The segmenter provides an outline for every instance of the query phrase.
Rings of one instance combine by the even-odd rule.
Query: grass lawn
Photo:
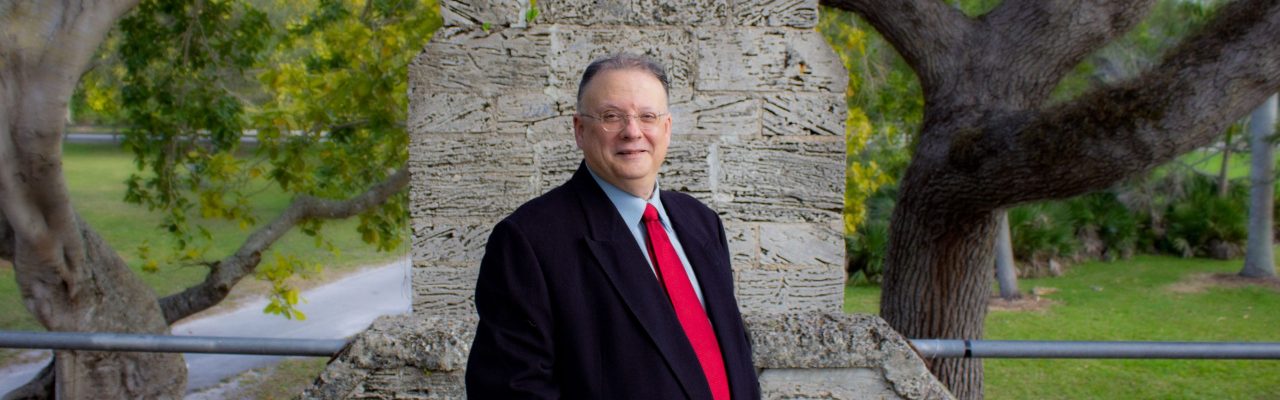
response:
[[[1044,297],[1059,303],[1042,311],[991,311],[986,322],[987,339],[1014,340],[1197,341],[1280,342],[1280,293],[1261,287],[1215,288],[1188,293],[1169,290],[1169,286],[1195,274],[1238,272],[1242,261],[1219,261],[1158,256],[1141,256],[1118,262],[1092,262],[1074,266],[1063,277],[1020,280],[1019,287],[1025,292],[1034,287],[1055,288],[1059,291]],[[988,399],[1271,399],[1280,398],[1280,361],[1164,360],[1035,360],[993,359],[985,361]],[[845,307],[847,312],[877,313],[879,288],[864,286],[847,287]]]
[[[124,203],[125,180],[134,169],[131,156],[114,145],[90,145],[68,144],[64,147],[64,169],[73,203],[77,211],[114,247],[145,282],[161,295],[175,293],[202,280],[207,270],[201,266],[162,265],[157,273],[142,273],[137,248],[149,239],[153,254],[164,255],[161,251],[169,246],[165,232],[157,228],[162,216],[137,205]],[[263,258],[264,263],[275,259],[274,252],[292,253],[305,262],[321,264],[327,268],[311,281],[297,281],[298,286],[305,287],[352,270],[358,266],[387,262],[403,255],[403,249],[393,254],[376,252],[372,246],[364,245],[354,228],[357,222],[353,219],[329,224],[323,231],[325,236],[339,248],[338,255],[316,248],[314,239],[295,230],[277,242]],[[0,267],[0,330],[43,330],[22,304],[11,267]],[[222,258],[232,253],[251,232],[233,223],[216,221],[207,225],[215,238],[207,257]],[[259,222],[264,223],[288,206],[289,198],[278,190],[268,189],[253,199]],[[232,298],[265,294],[270,285],[247,276],[233,292]]]

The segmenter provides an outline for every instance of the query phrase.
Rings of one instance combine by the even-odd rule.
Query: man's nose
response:
[[[628,118],[624,121],[624,125],[621,131],[621,134],[624,139],[633,139],[643,137],[644,133],[641,129],[639,121],[634,118]]]

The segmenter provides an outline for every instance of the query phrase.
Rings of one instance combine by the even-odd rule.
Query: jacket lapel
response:
[[[710,390],[705,379],[696,379],[702,376],[700,365],[667,299],[651,269],[645,261],[643,254],[615,208],[587,171],[583,164],[567,184],[573,185],[586,215],[591,237],[586,240],[589,249],[617,293],[658,349],[680,383],[689,399],[709,396]],[[696,397],[693,393],[706,393]]]
[[[755,375],[754,367],[747,371],[742,371],[744,365],[752,365],[751,360],[744,359],[744,352],[738,350],[737,345],[745,344],[745,328],[740,325],[741,320],[733,292],[731,267],[724,255],[728,252],[723,246],[715,226],[705,226],[690,222],[699,220],[688,207],[683,207],[675,202],[666,201],[673,196],[663,196],[664,207],[672,222],[672,226],[685,250],[686,255],[697,278],[702,291],[706,309],[719,343],[725,361],[726,375],[730,380],[730,386],[735,390],[734,397],[740,396],[736,389],[734,379],[748,374]]]

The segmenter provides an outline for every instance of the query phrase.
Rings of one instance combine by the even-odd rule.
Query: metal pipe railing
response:
[[[246,337],[184,336],[143,334],[62,332],[22,332],[0,331],[0,348],[16,348],[70,350],[152,352],[211,353],[263,355],[328,356],[335,355],[349,342],[345,339],[293,339]]]
[[[1053,341],[966,340],[926,339],[915,339],[910,341],[922,358],[1053,358],[1128,359],[1280,359],[1280,343],[1214,342],[1153,342]]]
[[[1025,341],[934,339],[913,339],[911,343],[922,358],[1083,358],[1106,359],[1122,358],[1135,359],[1280,359],[1280,343],[1210,342],[1111,342],[1089,341]],[[143,334],[60,332],[12,332],[0,331],[0,348],[15,348],[102,351],[209,353],[330,357],[335,355],[348,344],[348,339],[296,339],[245,337],[185,336]]]

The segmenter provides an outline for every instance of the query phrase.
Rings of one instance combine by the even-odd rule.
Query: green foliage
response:
[[[277,254],[273,262],[261,264],[255,271],[255,278],[272,283],[272,291],[269,297],[269,302],[264,309],[265,313],[281,315],[289,319],[305,320],[306,316],[294,307],[300,302],[300,290],[287,284],[287,279],[299,274],[305,278],[318,273],[322,266],[317,264],[303,262],[293,255]]]
[[[1209,255],[1211,246],[1224,244],[1242,246],[1247,237],[1247,188],[1242,184],[1232,185],[1226,197],[1217,195],[1217,184],[1213,179],[1200,175],[1191,175],[1184,184],[1184,195],[1169,205],[1165,215],[1167,234],[1159,244],[1163,250],[1187,257],[1195,255]]]
[[[103,64],[81,85],[83,103],[104,115],[116,114],[128,125],[124,146],[135,154],[138,172],[129,178],[126,200],[165,214],[160,228],[171,235],[174,251],[155,252],[157,243],[145,243],[138,250],[142,255],[171,254],[171,258],[146,260],[150,271],[173,263],[206,264],[225,255],[210,253],[210,245],[217,241],[207,225],[212,221],[229,221],[248,231],[264,221],[251,209],[252,197],[269,190],[328,199],[347,199],[368,189],[406,165],[408,141],[405,125],[407,109],[407,66],[442,23],[434,1],[372,0],[316,0],[292,2],[273,0],[145,0],[119,24],[119,30],[104,48]],[[402,244],[407,224],[407,196],[402,193],[359,215],[356,230],[364,241],[385,252]],[[306,269],[287,256],[265,264],[257,276],[273,284],[273,312],[295,318],[296,290],[283,282]],[[298,224],[301,232],[313,236],[316,247],[337,251],[323,233],[324,220],[305,220]],[[107,107],[116,97],[121,100],[118,110]],[[248,136],[257,146],[240,144]]]
[[[537,7],[537,0],[529,0],[529,8],[525,15],[526,22],[532,24],[540,13]]]
[[[856,14],[833,8],[822,8],[818,29],[832,46],[849,72],[849,86],[845,96],[850,110],[850,119],[858,124],[869,124],[869,131],[863,133],[860,126],[857,134],[865,137],[865,145],[848,153],[849,160],[867,164],[873,161],[889,181],[896,181],[909,160],[911,143],[923,120],[924,103],[921,88],[911,68],[881,36]]]
[[[889,234],[889,225],[887,220],[868,220],[860,227],[857,235],[846,236],[847,266],[848,284],[854,284],[861,282],[879,284],[882,280]]]
[[[860,281],[878,284],[883,276],[885,259],[889,237],[889,224],[896,201],[897,185],[884,185],[866,201],[867,216],[855,234],[845,236],[847,260],[848,283],[854,284]]]
[[[1079,246],[1075,230],[1071,222],[1071,213],[1067,206],[1060,202],[1042,202],[1023,205],[1009,209],[1008,214],[1013,252],[1018,258],[1034,260],[1065,257],[1071,255]]]
[[[242,74],[258,60],[271,33],[265,14],[251,6],[230,1],[172,1],[148,0],[140,3],[133,13],[121,20],[119,56],[124,65],[123,85],[119,90],[127,128],[123,145],[134,153],[139,172],[129,178],[125,200],[167,213],[161,227],[176,238],[180,262],[202,259],[211,235],[205,227],[188,223],[192,215],[236,221],[246,226],[257,222],[248,211],[248,202],[242,188],[247,177],[234,154],[239,148],[241,132],[245,130],[244,105],[228,87],[232,74]]]
[[[1140,226],[1139,215],[1131,211],[1118,198],[1115,193],[1107,191],[1087,194],[1070,199],[1066,202],[1071,226],[1075,227],[1077,237],[1088,235],[1096,235],[1103,245],[1101,257],[1108,260],[1130,257],[1136,252],[1140,234]]]
[[[846,89],[846,100],[848,107],[846,122],[846,186],[842,216],[846,236],[855,235],[859,226],[866,217],[865,201],[882,185],[891,181],[891,177],[884,172],[875,160],[855,156],[862,153],[875,133],[875,126],[864,111],[863,107],[857,103],[863,93],[859,92],[860,83],[866,79],[858,73],[861,60],[867,55],[866,40],[869,30],[859,25],[853,14],[833,9],[826,9],[821,15],[818,28],[840,56],[850,73],[849,85]]]

